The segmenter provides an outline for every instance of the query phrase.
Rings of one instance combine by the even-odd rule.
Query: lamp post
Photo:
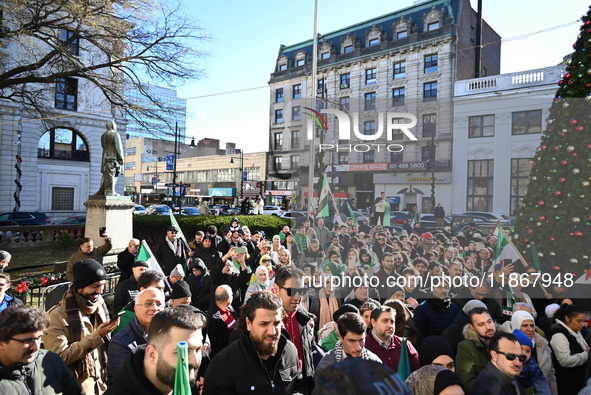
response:
[[[435,199],[435,167],[436,169],[435,153],[436,149],[435,144],[435,134],[433,134],[431,138],[431,142],[426,145],[429,147],[429,158],[428,162],[431,169],[431,198],[432,212],[433,214],[436,206]]]
[[[241,201],[243,199],[244,179],[244,154],[242,150],[241,149],[239,150],[240,156],[240,197]],[[235,158],[231,157],[230,163],[234,165],[234,159]]]
[[[174,157],[173,166],[173,184],[172,182],[173,194],[171,204],[172,207],[178,207],[178,202],[176,190],[177,186],[177,160],[181,153],[180,146],[180,132],[178,126],[178,122],[175,122],[175,135],[174,148],[173,159]],[[193,137],[190,144],[191,150],[196,148],[195,142],[195,138]],[[179,185],[179,194],[180,192],[180,187],[183,185]]]

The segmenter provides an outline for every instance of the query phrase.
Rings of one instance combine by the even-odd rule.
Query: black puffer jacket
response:
[[[252,344],[248,335],[244,335],[238,340],[230,344],[216,355],[210,363],[205,375],[204,382],[203,395],[220,394],[293,394],[294,387],[298,387],[301,377],[299,372],[297,350],[294,344],[289,341],[283,336],[281,336],[277,353],[278,358],[271,374],[267,371]]]
[[[41,349],[35,359],[31,362],[27,364],[15,364],[7,366],[0,366],[0,394],[21,395],[27,395],[34,394],[38,395],[75,394],[81,394],[81,388],[68,369],[64,362],[59,355],[49,351]]]
[[[133,351],[132,355],[126,359],[122,368],[116,375],[104,395],[116,395],[118,394],[125,395],[135,394],[140,395],[161,395],[162,393],[146,378],[143,367],[146,345],[142,345]]]

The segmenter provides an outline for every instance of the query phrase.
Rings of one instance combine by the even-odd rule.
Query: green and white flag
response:
[[[163,273],[162,269],[153,254],[145,240],[142,240],[140,251],[138,253],[137,260],[139,260],[147,262],[150,270],[155,270],[161,273]]]
[[[319,200],[319,211],[316,218],[323,217],[329,217],[329,205],[330,189],[327,180],[326,175],[323,175],[322,187]]]
[[[495,261],[493,265],[489,268],[489,272],[493,272],[496,264],[500,263],[504,264],[515,263],[520,260],[524,265],[526,261],[521,257],[521,256],[515,247],[509,239],[505,235],[505,233],[501,227],[498,225],[492,234],[498,238],[498,242],[495,254]]]
[[[187,250],[190,250],[187,240],[173,214],[171,209],[169,212],[171,224],[172,226],[176,227],[177,231],[177,238],[180,238]]]
[[[188,350],[188,346],[187,342],[183,341],[177,344],[177,364],[175,372],[174,386],[173,391],[174,395],[191,395],[191,390],[189,378]]]
[[[386,201],[385,206],[384,215],[383,226],[389,226],[391,225],[390,210],[390,202],[388,198],[386,196],[385,201]]]
[[[359,225],[355,215],[349,203],[347,201],[347,206],[349,214],[349,217],[352,218],[354,227]]]

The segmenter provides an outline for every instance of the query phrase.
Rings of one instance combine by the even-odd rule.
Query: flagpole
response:
[[[314,0],[314,5],[313,49],[312,60],[312,83],[311,92],[312,108],[316,108],[317,61],[318,31],[317,18],[318,20],[318,0]],[[309,157],[308,193],[308,219],[310,219],[314,200],[314,183],[315,151],[315,144],[316,134],[313,129],[312,134],[312,138],[310,142]],[[312,126],[314,130],[316,126]]]

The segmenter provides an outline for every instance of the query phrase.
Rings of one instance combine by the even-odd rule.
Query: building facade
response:
[[[545,128],[550,106],[557,90],[557,82],[562,78],[564,66],[560,65],[546,68],[459,81],[455,85],[454,107],[453,174],[454,184],[451,210],[456,213],[467,211],[492,211],[511,216],[516,214],[521,202],[527,191],[532,159],[540,143],[541,133]]]
[[[434,1],[420,2],[410,7],[320,36],[317,55],[312,53],[312,40],[281,47],[270,81],[270,168],[268,188],[307,197],[311,139],[315,138],[315,168],[324,168],[336,197],[357,197],[358,208],[370,207],[376,195],[383,191],[397,203],[399,209],[410,209],[418,205],[425,211],[431,210],[433,190],[436,200],[448,208],[452,201],[452,159],[453,89],[455,81],[474,77],[476,68],[475,31],[478,19],[468,0]],[[478,69],[480,74],[498,74],[500,70],[500,38],[491,27],[483,22],[481,43],[488,44],[482,50]],[[312,56],[318,56],[318,74],[316,86],[312,86]],[[320,120],[314,110],[322,115],[327,123],[313,121],[312,116]],[[408,130],[412,136],[403,132],[401,127],[415,122]],[[340,117],[350,119],[350,127],[346,129]],[[312,89],[316,89],[317,101],[312,103]],[[341,128],[351,131],[343,134]]]

